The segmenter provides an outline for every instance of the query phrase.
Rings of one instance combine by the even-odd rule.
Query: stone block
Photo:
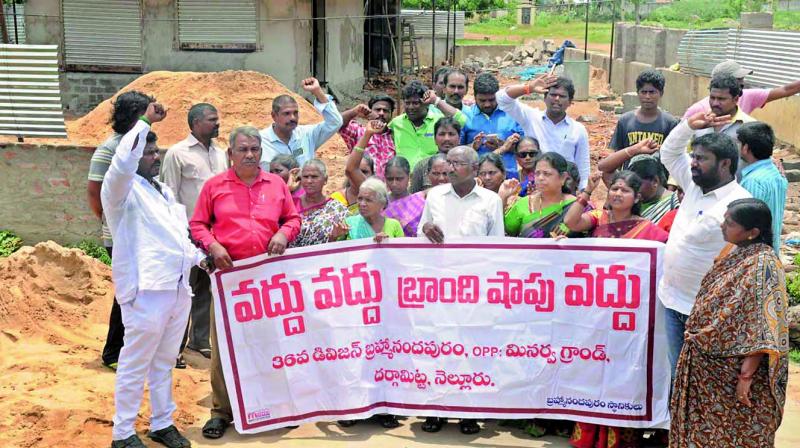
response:
[[[595,52],[590,52],[589,55],[591,63],[593,67],[599,68],[607,72],[608,72],[610,63],[609,62],[610,60],[608,55]]]
[[[663,68],[658,69],[666,79],[664,94],[661,99],[660,104],[661,108],[669,112],[675,116],[680,117],[685,113],[686,109],[694,103],[695,99],[694,93],[695,91],[695,76],[678,72]]]
[[[623,107],[623,113],[636,109],[639,106],[638,95],[636,92],[627,92],[622,95]]]
[[[87,85],[91,86],[92,85],[96,85],[97,82],[95,78],[90,78],[92,77],[88,78],[84,78],[79,82],[83,85]]]
[[[663,28],[658,28],[639,26],[636,27],[635,50],[635,55],[634,60],[638,62],[646,63],[654,67],[663,67],[665,64],[665,39],[666,33]]]
[[[784,174],[788,182],[793,183],[800,182],[800,170],[786,170]]]
[[[615,58],[613,61],[613,65],[611,75],[611,86],[613,91],[617,93],[623,93],[625,90],[625,81],[626,71],[627,65],[622,58]]]
[[[677,51],[681,40],[688,30],[674,29],[665,29],[665,37],[664,66],[668,67],[678,62],[677,55]]]
[[[584,60],[584,53],[582,49],[572,48],[566,48],[564,60],[567,61],[579,61]]]
[[[583,60],[573,61],[564,61],[564,74],[573,81],[575,88],[575,94],[574,99],[580,101],[588,100],[589,94],[590,65],[589,61]]]
[[[638,62],[629,62],[626,69],[625,76],[624,92],[636,92],[636,80],[640,73],[647,69],[651,69],[654,67],[649,64]]]
[[[769,30],[773,29],[773,14],[769,12],[741,12],[740,23],[741,27],[747,29],[765,29]]]

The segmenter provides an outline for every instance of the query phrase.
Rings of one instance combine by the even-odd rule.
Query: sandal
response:
[[[230,423],[226,420],[219,417],[215,417],[208,420],[202,429],[202,434],[205,438],[212,439],[217,439],[221,438],[224,434]]]
[[[170,448],[186,448],[191,447],[191,442],[182,435],[173,424],[167,427],[156,431],[151,431],[148,433],[148,437],[155,442],[160,443]]]
[[[182,354],[177,357],[175,367],[177,369],[186,369],[187,365],[185,360]]]
[[[462,419],[459,423],[460,431],[462,434],[469,435],[476,434],[480,431],[480,427],[478,424],[476,419]]]
[[[422,424],[421,429],[426,432],[432,433],[439,432],[447,421],[445,418],[433,417],[427,417],[424,423]]]
[[[357,424],[359,420],[338,420],[337,423],[340,426],[346,428],[351,427]]]
[[[376,416],[377,420],[382,427],[386,429],[391,429],[399,427],[400,423],[395,415],[387,414],[381,414]]]
[[[138,436],[135,434],[123,440],[113,440],[110,448],[146,448],[146,447]]]

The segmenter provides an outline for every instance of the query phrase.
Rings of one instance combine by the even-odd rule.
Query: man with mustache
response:
[[[466,113],[468,108],[469,107],[464,104],[463,99],[467,92],[469,84],[469,80],[467,75],[459,69],[453,69],[445,73],[443,78],[444,84],[445,101],[451,106],[456,109]]]
[[[262,157],[261,162],[264,170],[269,172],[269,164],[274,157],[279,154],[286,154],[293,155],[300,165],[314,158],[315,151],[338,131],[342,125],[342,117],[339,112],[331,97],[325,94],[317,78],[310,77],[302,81],[302,88],[314,96],[314,106],[323,117],[324,122],[311,125],[298,125],[299,119],[299,107],[294,98],[289,95],[280,95],[273,100],[271,116],[273,121],[273,125],[261,130]]]
[[[115,388],[115,407],[112,448],[137,448],[145,446],[136,434],[135,425],[146,381],[149,385],[152,412],[148,437],[171,448],[190,447],[189,441],[182,436],[174,425],[172,415],[176,408],[172,395],[172,370],[186,326],[191,304],[191,295],[188,283],[191,266],[200,265],[207,269],[206,256],[190,242],[185,207],[177,203],[171,189],[155,180],[160,168],[159,153],[150,132],[150,124],[164,119],[166,112],[160,104],[152,102],[135,124],[121,139],[102,183],[101,194],[102,207],[116,247],[112,270],[115,290],[125,328],[124,344],[119,357]]]
[[[213,140],[219,133],[219,113],[213,105],[206,103],[192,105],[188,113],[188,122],[190,133],[187,138],[169,148],[165,156],[160,180],[170,187],[175,194],[177,202],[186,207],[187,220],[191,218],[203,184],[210,178],[228,169],[228,162],[224,151],[216,147]],[[202,269],[193,268],[190,277],[190,284],[194,295],[189,326],[181,348],[182,353],[184,346],[201,353],[204,357],[209,358],[211,354],[209,342],[209,315],[211,303],[210,278]],[[181,356],[176,367],[186,367]]]
[[[216,268],[223,270],[233,267],[234,261],[268,253],[278,255],[283,254],[288,244],[296,238],[300,230],[301,219],[295,208],[292,196],[287,185],[279,176],[261,168],[259,162],[262,158],[262,144],[260,131],[252,126],[241,126],[230,133],[228,156],[233,166],[226,171],[211,178],[203,186],[190,222],[191,235],[212,257]],[[225,383],[219,351],[219,346],[212,307],[211,318],[211,361],[210,376],[212,391],[211,417],[202,428],[203,437],[213,439],[221,438],[233,419],[231,406]]]
[[[745,69],[738,63],[732,60],[725,60],[715,66],[711,73],[712,79],[718,75],[728,74],[734,76],[737,80],[742,90],[738,105],[745,113],[749,114],[759,108],[763,108],[767,103],[795,95],[800,93],[800,80],[794,81],[782,86],[770,89],[752,88],[745,88],[745,77],[749,75],[753,74],[753,70]],[[687,118],[694,115],[699,112],[708,112],[711,110],[709,97],[705,97],[688,108],[683,117]]]
[[[731,138],[733,141],[738,143],[737,136],[738,129],[745,123],[757,121],[745,113],[742,109],[738,107],[738,101],[741,95],[742,89],[737,79],[731,75],[725,74],[721,74],[711,79],[710,85],[709,102],[712,113],[717,116],[728,116],[732,118],[724,124],[697,130],[695,133],[695,138],[712,133],[721,133]],[[746,162],[740,158],[736,175],[736,179],[741,179],[741,174]]]
[[[557,152],[568,161],[576,164],[581,177],[579,188],[586,188],[590,174],[590,161],[588,135],[584,126],[567,115],[567,111],[573,100],[575,91],[573,82],[569,78],[545,75],[534,79],[525,84],[512,85],[498,91],[496,97],[498,108],[506,113],[521,125],[526,136],[537,138],[542,152]],[[518,98],[533,93],[544,94],[545,111],[523,104]]]
[[[350,152],[354,149],[366,130],[364,125],[353,119],[359,117],[369,120],[378,120],[385,124],[391,121],[395,108],[395,102],[393,98],[385,94],[373,95],[367,104],[360,104],[351,109],[342,112],[343,124],[339,131],[340,135],[347,145]],[[383,132],[372,135],[366,148],[360,148],[373,159],[375,175],[380,178],[384,178],[384,167],[389,160],[395,156],[395,147],[391,131],[387,126]]]
[[[735,176],[739,159],[739,150],[734,140],[723,133],[711,133],[692,138],[698,130],[729,126],[731,117],[701,112],[684,120],[672,130],[661,147],[661,161],[685,194],[674,221],[664,255],[663,276],[658,286],[658,298],[666,309],[664,315],[668,346],[668,354],[673,378],[684,340],[685,325],[699,290],[702,279],[709,270],[725,245],[720,227],[729,203],[737,199],[752,197],[750,193],[737,183]],[[691,139],[692,153],[687,153],[686,148]]]

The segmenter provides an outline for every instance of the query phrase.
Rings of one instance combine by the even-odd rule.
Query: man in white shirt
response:
[[[307,78],[302,81],[302,88],[314,96],[314,107],[322,114],[324,121],[313,125],[298,125],[299,117],[299,110],[298,105],[294,98],[288,95],[280,95],[273,100],[271,117],[274,123],[261,131],[262,156],[261,161],[262,168],[269,172],[269,164],[274,157],[279,154],[288,154],[294,156],[300,165],[314,158],[315,151],[338,131],[342,125],[343,119],[331,98],[325,94],[316,78]]]
[[[176,197],[176,201],[186,207],[187,220],[191,218],[201,190],[206,180],[227,170],[228,163],[225,151],[216,147],[213,139],[219,135],[219,113],[213,105],[206,103],[198,103],[189,108],[188,117],[190,132],[187,138],[169,148],[165,156],[161,172],[161,181],[171,188]],[[200,352],[205,358],[210,358],[211,352],[209,341],[210,329],[210,309],[211,305],[210,278],[202,269],[192,268],[190,279],[193,295],[190,323],[181,346],[181,353],[187,344],[190,349]],[[186,366],[181,357],[176,366]]]
[[[424,235],[433,243],[443,243],[447,238],[475,236],[504,236],[504,226],[502,201],[496,193],[477,185],[475,180],[478,167],[478,154],[471,146],[458,146],[447,152],[446,159],[452,170],[448,174],[450,183],[437,186],[429,189],[417,232],[418,236]],[[447,420],[437,417],[428,417],[421,427],[425,432],[438,432]],[[461,419],[460,430],[463,434],[475,434],[481,430],[475,419]]]
[[[478,156],[474,149],[468,146],[458,146],[448,151],[446,159],[452,170],[448,174],[450,183],[437,186],[429,190],[423,212],[418,227],[418,236],[425,235],[431,242],[442,243],[449,237],[486,236],[504,236],[503,210],[501,200],[497,194],[477,185],[475,179],[478,166]]]
[[[547,75],[537,78],[525,84],[515,85],[499,90],[496,96],[498,108],[506,113],[519,123],[526,135],[537,139],[542,152],[557,152],[568,161],[576,164],[581,178],[579,188],[586,188],[590,174],[590,160],[588,135],[584,126],[568,116],[566,112],[574,97],[574,83],[568,78]],[[544,112],[520,102],[517,98],[532,93],[543,94],[546,107]]]
[[[692,154],[686,153],[686,147],[696,130],[725,125],[732,117],[701,112],[681,122],[674,128],[661,147],[661,160],[685,195],[671,229],[664,256],[663,275],[658,287],[658,296],[665,308],[665,325],[669,347],[668,351],[673,377],[684,339],[685,323],[691,311],[702,280],[725,245],[720,226],[729,203],[737,199],[751,197],[749,193],[736,182],[735,175],[739,159],[739,151],[735,142],[729,137],[720,133],[713,133],[694,138],[691,144]]]
[[[171,448],[190,447],[190,443],[176,429],[171,418],[176,407],[172,397],[172,380],[171,373],[186,326],[191,304],[191,294],[188,283],[190,268],[204,263],[205,255],[192,244],[189,238],[185,208],[176,202],[171,189],[155,180],[160,168],[157,146],[146,144],[151,123],[161,121],[166,113],[161,105],[151,102],[145,113],[122,138],[102,183],[101,198],[103,208],[116,248],[112,268],[112,275],[125,329],[124,344],[119,358],[115,390],[115,409],[112,448],[141,448],[145,446],[136,434],[134,426],[140,406],[146,378],[149,386],[152,412],[148,437]]]

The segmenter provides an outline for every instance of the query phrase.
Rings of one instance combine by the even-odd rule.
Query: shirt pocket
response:
[[[711,243],[722,239],[723,235],[720,226],[721,222],[715,217],[708,215],[702,215],[691,222],[687,230],[684,238],[687,243],[700,246],[705,246]]]
[[[489,227],[489,215],[487,210],[483,207],[476,205],[468,209],[463,216],[459,229],[461,236],[487,236]]]

